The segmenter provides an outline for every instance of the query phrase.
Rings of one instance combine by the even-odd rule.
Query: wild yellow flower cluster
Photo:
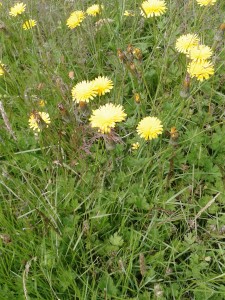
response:
[[[123,107],[120,105],[115,105],[111,103],[102,106],[98,109],[93,111],[90,118],[91,126],[99,128],[99,131],[103,133],[111,133],[111,128],[115,127],[116,123],[124,121],[127,115],[124,111]],[[162,134],[163,130],[163,127],[160,120],[155,117],[144,117],[139,123],[137,127],[137,131],[140,136],[146,140],[150,140],[158,137],[159,134]],[[132,149],[137,150],[139,147],[139,143],[132,144]]]
[[[67,20],[67,26],[71,29],[73,29],[79,26],[85,18],[85,16],[86,14],[90,16],[95,16],[101,13],[101,12],[104,8],[104,6],[103,5],[95,4],[87,8],[86,13],[84,11],[80,10],[75,11],[71,13],[71,14]]]
[[[120,105],[116,105],[112,103],[108,103],[92,111],[92,115],[89,119],[91,127],[96,128],[103,134],[109,134],[116,124],[125,120],[128,115],[124,112],[124,108]],[[98,76],[97,78],[91,81],[83,81],[75,85],[72,90],[72,94],[73,100],[77,103],[83,102],[87,103],[91,100],[98,95],[100,96],[104,95],[109,92],[113,87],[113,82],[106,77],[102,76]],[[144,117],[139,123],[137,127],[137,132],[140,136],[146,140],[150,140],[158,137],[163,131],[163,127],[160,120],[155,117]],[[29,126],[38,133],[44,128],[48,127],[51,121],[48,113],[44,112],[37,111],[33,111],[30,116],[29,121]],[[132,145],[132,149],[135,150],[141,145],[137,142]],[[43,99],[40,104],[42,107]]]
[[[91,81],[84,81],[80,82],[73,87],[72,92],[72,97],[74,101],[78,103],[81,102],[88,102],[98,95],[98,96],[105,95],[105,94],[110,92],[110,91],[113,87],[113,82],[109,79],[106,77],[102,76],[98,76],[98,77]]]
[[[24,2],[20,2],[18,3],[17,3],[12,7],[10,9],[9,15],[15,17],[19,15],[20,15],[25,12],[26,8],[26,4],[22,3]],[[36,26],[36,24],[37,24],[35,20],[31,19],[30,19],[26,21],[22,24],[22,27],[24,30],[28,30]]]
[[[122,106],[111,103],[107,103],[92,111],[92,114],[89,120],[92,127],[97,128],[101,132],[105,134],[109,134],[116,124],[125,120],[127,116]],[[78,83],[72,88],[72,99],[77,103],[87,103],[92,100],[97,96],[102,96],[110,92],[113,87],[113,82],[108,78],[104,76],[99,76],[90,82],[85,80]],[[142,119],[137,126],[137,133],[146,140],[150,140],[155,138],[162,133],[163,127],[160,120],[155,117],[148,116]],[[85,15],[94,16],[99,15],[104,8],[103,5],[95,4],[87,8],[86,12],[79,10],[72,12],[67,21],[67,25],[71,30],[79,26],[85,18]],[[166,12],[167,7],[164,0],[149,0],[143,2],[141,6],[141,15],[147,18],[154,16],[159,16]],[[29,120],[29,127],[38,132],[49,125],[51,121],[48,113],[34,110],[31,114]],[[15,17],[25,12],[27,6],[22,2],[17,2],[10,10],[9,15]],[[25,21],[22,26],[24,30],[30,29],[36,25],[36,20],[30,19]],[[4,75],[4,65],[0,63],[0,75]],[[132,149],[139,149],[139,143],[137,142],[132,145]],[[40,105],[41,107],[42,105],[43,100]]]
[[[121,105],[115,105],[112,103],[108,103],[101,106],[97,109],[92,111],[92,114],[90,118],[90,122],[92,127],[97,128],[101,132],[106,134],[110,133],[112,128],[114,128],[117,123],[124,121],[127,115]],[[113,88],[113,84],[111,80],[106,77],[102,76],[98,76],[97,78],[91,81],[84,81],[80,82],[73,87],[72,92],[72,97],[74,101],[78,103],[83,102],[88,102],[98,95],[99,96],[104,95],[109,92]],[[138,124],[137,131],[140,136],[146,140],[150,140],[155,138],[163,132],[163,127],[160,120],[154,117],[146,117]]]
[[[93,4],[93,5],[87,8],[86,12],[80,10],[72,12],[71,14],[67,20],[67,25],[70,29],[74,29],[76,27],[80,26],[81,22],[85,19],[86,14],[90,16],[95,16],[101,13],[105,6],[97,4]],[[167,9],[166,4],[164,0],[147,0],[142,3],[140,9],[140,14],[145,18],[149,18],[155,16],[159,16],[165,13]],[[125,9],[124,16],[135,16],[134,12],[126,10]]]
[[[198,79],[196,80],[202,81],[205,79],[209,79],[210,76],[214,74],[214,69],[213,64],[209,60],[213,54],[212,49],[208,46],[201,44],[200,45],[200,40],[198,36],[195,34],[186,34],[188,35],[183,35],[181,36],[177,39],[175,47],[178,52],[185,54],[190,61],[187,68],[187,72],[189,73],[191,77],[194,77]]]
[[[175,47],[178,52],[185,54],[189,62],[187,67],[187,71],[191,77],[195,77],[200,81],[207,79],[214,74],[214,67],[210,60],[213,54],[212,49],[208,46],[201,44],[200,39],[197,34],[187,34],[181,36],[177,39]],[[88,103],[95,98],[110,93],[114,86],[112,80],[105,76],[99,76],[90,81],[86,80],[79,82],[73,87],[71,92],[73,101],[79,104],[84,103]],[[94,109],[89,119],[91,127],[96,128],[103,134],[109,134],[116,124],[126,120],[127,114],[122,105],[107,103],[105,105],[101,105],[98,109]],[[157,117],[151,116],[145,116],[138,124],[136,130],[139,136],[146,140],[156,139],[163,131],[163,127],[162,123]],[[81,25],[86,16],[96,16],[102,12],[105,6],[98,4],[93,4],[85,10],[77,10],[72,12],[66,22],[66,24],[71,30]],[[157,17],[166,13],[167,9],[166,1],[162,0],[144,0],[139,7],[139,14],[145,18]],[[39,111],[33,111],[30,116],[29,121],[29,126],[33,129],[39,132],[42,128],[47,127],[51,121],[48,113]],[[25,12],[27,6],[23,2],[19,2],[10,8],[9,15],[13,17],[19,16]],[[22,29],[27,30],[33,28],[37,23],[34,19],[29,19],[22,23]],[[215,4],[217,0],[195,0],[201,6],[210,6]],[[4,65],[0,61],[0,77],[4,74],[5,70]],[[124,13],[125,16],[134,16],[135,12],[126,10]],[[140,145],[137,141],[136,143],[132,144],[132,149],[138,149]]]

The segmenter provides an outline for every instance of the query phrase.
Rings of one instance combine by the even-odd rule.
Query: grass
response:
[[[223,31],[218,29],[224,21],[225,4],[218,0],[214,6],[200,7],[195,0],[183,1],[166,1],[168,9],[165,15],[155,18],[144,19],[140,14],[140,1],[96,1],[104,6],[101,16],[87,17],[80,26],[70,31],[65,22],[73,10],[85,10],[94,2],[86,1],[24,1],[27,5],[25,13],[16,17],[10,17],[8,13],[15,1],[5,1],[0,9],[1,22],[0,37],[1,41],[0,60],[5,66],[5,74],[0,77],[0,100],[5,111],[1,110],[0,153],[0,299],[127,299],[176,299],[219,300],[224,299],[225,256],[224,245],[225,212],[224,173],[225,134],[224,113],[225,106],[224,69],[225,54]],[[190,94],[183,96],[181,92],[187,66],[186,56],[175,51],[176,40],[181,34],[197,33],[203,43],[214,48],[213,60],[216,73],[208,80],[201,82],[191,78]],[[112,150],[108,150],[103,139],[89,124],[89,118],[92,110],[108,102],[123,105],[128,117],[115,128],[120,140]],[[113,79],[114,87],[111,92],[90,102],[87,112],[81,111],[71,98],[71,89],[77,82],[93,79],[100,75]],[[163,122],[164,133],[155,140],[147,142],[137,136],[136,129],[139,120],[148,115],[155,116]],[[51,124],[37,135],[27,124],[32,110],[49,112]],[[118,48],[125,52],[129,44],[141,50],[143,58],[141,62],[135,61],[139,75],[118,58]],[[30,30],[24,31],[21,24],[30,17],[37,21],[37,26]],[[135,11],[135,17],[122,16],[126,9]],[[130,150],[134,142],[140,142],[139,150]],[[101,26],[94,25],[103,17],[108,20]],[[134,93],[139,93],[140,103],[135,102]],[[38,106],[41,99],[47,101],[44,107]],[[176,138],[171,133],[171,127],[176,127]],[[69,78],[69,72],[74,72],[74,79]],[[59,104],[63,105],[63,111],[58,108]]]

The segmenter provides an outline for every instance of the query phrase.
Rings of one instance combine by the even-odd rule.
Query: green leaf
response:
[[[116,233],[110,237],[109,240],[112,245],[117,246],[122,246],[124,241],[123,241],[122,237],[119,236],[118,233]]]
[[[113,279],[108,275],[110,274],[105,274],[105,276],[104,274],[100,280],[99,284],[99,288],[107,294],[105,295],[112,296],[117,296],[118,291],[116,286],[113,281]]]

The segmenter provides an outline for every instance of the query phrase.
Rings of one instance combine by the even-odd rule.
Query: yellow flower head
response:
[[[146,0],[148,1],[144,1],[141,5],[141,15],[147,18],[155,16],[159,16],[163,14],[164,14],[167,9],[166,4],[164,0]]]
[[[46,105],[46,101],[42,99],[38,101],[38,105],[41,107],[44,107]]]
[[[139,142],[135,142],[137,143],[133,143],[131,146],[132,151],[133,150],[137,150],[140,146]]]
[[[21,2],[14,5],[14,6],[10,8],[10,10],[9,15],[14,16],[20,15],[21,14],[25,11],[26,7],[26,4],[25,4]]]
[[[103,106],[102,106],[98,109],[93,111],[90,119],[91,125],[92,127],[96,127],[100,129],[98,130],[103,133],[109,133],[111,130],[111,128],[114,128],[117,122],[122,122],[126,117],[127,116],[123,109],[124,108],[120,105],[115,105],[111,103],[109,103]]]
[[[91,16],[95,16],[101,12],[101,9],[102,11],[104,7],[102,6],[104,5],[95,4],[91,6],[86,10],[86,12],[87,14]]]
[[[200,40],[196,34],[186,34],[188,35],[183,35],[181,36],[177,39],[175,47],[177,51],[181,53],[188,54],[189,50],[194,46],[197,46],[200,42]]]
[[[110,92],[110,91],[113,87],[113,82],[109,79],[107,77],[101,76],[99,76],[94,80],[92,82],[94,86],[94,88],[98,94],[100,96]]]
[[[207,46],[203,45],[199,45],[197,46],[193,46],[190,50],[188,54],[188,56],[191,60],[196,61],[200,61],[209,59],[212,55],[213,54],[211,48]]]
[[[126,10],[124,12],[124,16],[135,16],[134,12]]]
[[[42,128],[48,127],[48,123],[49,125],[51,121],[50,122],[49,114],[44,112],[40,112],[34,111],[31,113],[28,123],[29,121],[29,127],[34,130],[40,132]]]
[[[0,62],[0,76],[4,75],[5,71],[4,68],[4,64],[1,63],[1,60]]]
[[[32,28],[33,27],[35,27],[37,23],[36,22],[35,20],[31,19],[27,20],[29,21],[24,22],[22,26],[24,30],[28,30]]]
[[[138,93],[134,93],[134,98],[136,103],[139,104],[141,100],[140,94]]]
[[[212,75],[214,74],[214,68],[212,63],[207,61],[192,61],[188,66],[187,71],[190,75],[191,77],[195,77],[198,79],[196,80],[202,81],[205,79],[207,79]]]
[[[74,11],[67,20],[67,25],[70,29],[74,29],[75,27],[80,26],[80,24],[83,20],[85,17],[84,12],[82,11]]]
[[[87,103],[94,98],[97,94],[97,92],[94,86],[93,82],[86,81],[82,81],[74,86],[72,90],[72,97],[74,101],[78,103],[81,102],[87,102]]]
[[[137,127],[137,131],[140,136],[146,140],[150,140],[158,137],[159,134],[162,134],[163,130],[163,127],[160,120],[158,118],[154,117],[146,117],[140,121]]]
[[[207,6],[214,5],[215,4],[217,0],[197,0],[197,3],[201,6]]]

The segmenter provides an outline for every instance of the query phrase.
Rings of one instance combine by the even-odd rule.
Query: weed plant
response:
[[[170,299],[225,300],[225,188],[225,126],[224,122],[225,100],[225,4],[223,0],[217,0],[214,5],[200,6],[196,0],[165,0],[167,10],[159,16],[148,17],[140,9],[142,1],[132,0],[91,1],[87,0],[24,0],[25,11],[15,16],[8,14],[16,2],[11,0],[3,0],[0,9],[0,57],[2,73],[0,77],[0,248],[0,300],[40,299],[123,300]],[[176,49],[177,38],[187,34],[196,34],[201,44],[209,46],[213,52],[211,60],[214,70],[208,79],[199,80],[197,76],[192,77],[186,70],[191,59]],[[101,75],[112,81],[114,87],[104,95],[95,97],[83,106],[72,98],[71,91],[80,82],[93,80]],[[123,108],[127,116],[110,129],[110,133],[100,132],[89,123],[92,112],[108,102]],[[161,135],[147,141],[137,133],[137,127],[140,121],[147,116],[156,117],[164,127]],[[103,5],[96,16],[86,15],[79,25],[72,29],[67,26],[67,21],[73,11],[85,11],[93,4]],[[30,19],[37,21],[33,28],[23,28],[23,24]],[[37,130],[30,129],[29,120],[32,116]]]

